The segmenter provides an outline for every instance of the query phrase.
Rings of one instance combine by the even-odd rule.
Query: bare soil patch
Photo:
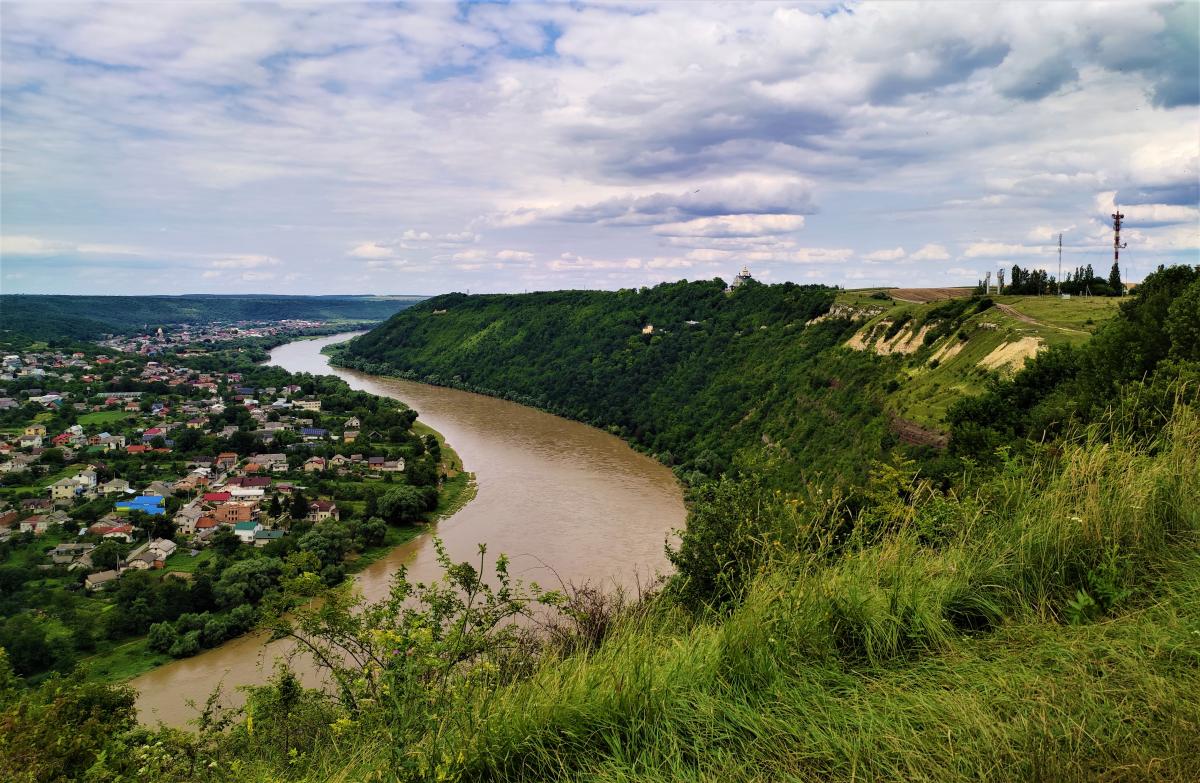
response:
[[[970,296],[973,289],[964,287],[956,287],[952,288],[901,288],[891,289],[887,292],[896,300],[914,303],[922,303]]]

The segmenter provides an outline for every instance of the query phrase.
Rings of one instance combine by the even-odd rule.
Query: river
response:
[[[683,527],[685,512],[680,489],[669,469],[629,448],[623,441],[600,430],[507,401],[476,394],[330,367],[321,349],[353,335],[338,335],[294,342],[273,349],[270,362],[291,371],[338,375],[356,389],[398,399],[418,411],[420,421],[439,431],[476,478],[478,494],[469,504],[437,525],[436,531],[454,560],[475,560],[478,543],[486,543],[490,554],[507,553],[513,577],[555,588],[561,582],[637,587],[668,568],[663,547],[672,530]],[[139,693],[137,704],[142,722],[182,726],[197,713],[186,702],[200,704],[219,683],[232,701],[236,687],[263,682],[287,648],[280,643],[267,645],[261,635],[249,634],[192,657],[171,662],[130,681]],[[425,535],[396,549],[355,576],[356,584],[369,599],[385,596],[396,568],[405,564],[413,578],[427,580],[437,575],[431,536]],[[312,670],[302,671],[307,682],[315,683]],[[297,660],[294,665],[302,669],[308,662]]]

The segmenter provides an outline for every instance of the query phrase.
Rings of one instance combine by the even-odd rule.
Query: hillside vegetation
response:
[[[137,296],[0,295],[0,334],[11,332],[30,338],[43,340],[58,339],[92,340],[107,334],[149,329],[172,324],[200,324],[218,321],[305,319],[310,320],[378,322],[417,301],[419,297],[335,296],[291,296],[249,294],[245,295]]]
[[[747,284],[728,294],[718,279],[618,291],[574,291],[488,296],[445,295],[425,301],[351,343],[334,361],[370,372],[396,375],[505,397],[609,429],[678,468],[680,476],[718,476],[730,470],[764,472],[792,480],[819,474],[861,475],[864,462],[888,449],[895,438],[889,433],[879,388],[884,375],[874,357],[841,349],[854,327],[849,320],[835,319],[805,325],[829,310],[837,290],[819,286]],[[846,431],[856,432],[853,450],[847,449]]]

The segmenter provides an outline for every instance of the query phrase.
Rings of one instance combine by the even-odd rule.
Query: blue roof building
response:
[[[119,511],[138,511],[152,516],[165,515],[164,497],[157,495],[144,495],[135,497],[129,500],[117,502],[114,507]]]

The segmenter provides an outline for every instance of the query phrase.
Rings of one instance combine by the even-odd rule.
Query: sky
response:
[[[677,3],[324,3],[299,5],[0,2],[0,291],[7,293],[300,293],[421,294],[645,286],[668,280],[731,278],[745,265],[763,282],[817,282],[846,287],[971,285],[988,271],[1017,264],[1057,271],[1057,238],[1062,232],[1064,268],[1090,263],[1104,276],[1111,265],[1113,204],[1126,215],[1122,269],[1134,281],[1162,263],[1200,263],[1200,4],[1126,3]]]

